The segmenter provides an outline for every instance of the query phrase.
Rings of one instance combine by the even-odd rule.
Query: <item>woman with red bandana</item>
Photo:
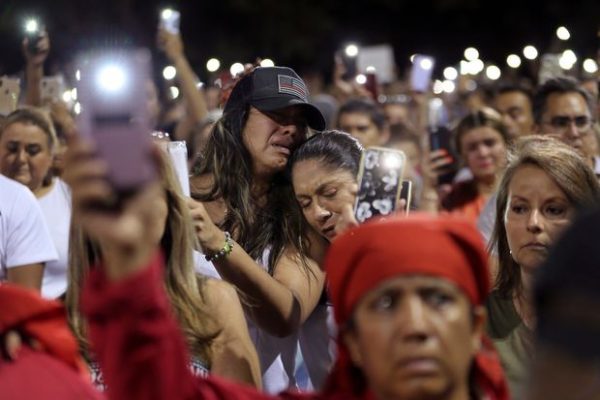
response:
[[[171,314],[161,282],[162,257],[144,235],[144,225],[153,218],[152,208],[147,206],[157,188],[149,187],[130,200],[119,214],[106,215],[97,210],[86,208],[99,181],[79,181],[73,188],[74,204],[86,229],[115,246],[112,262],[94,270],[90,276],[82,301],[90,326],[90,335],[108,384],[108,397],[112,399],[372,399],[405,399],[434,398],[451,400],[482,399],[507,399],[506,388],[500,365],[493,351],[486,349],[483,333],[485,315],[483,303],[490,287],[484,247],[475,228],[461,220],[418,216],[369,223],[341,235],[331,246],[325,262],[337,322],[341,328],[339,339],[339,359],[323,392],[310,395],[287,392],[274,396],[216,378],[193,378],[187,369],[185,346],[177,325]],[[392,236],[397,243],[406,242],[406,246],[389,246]]]

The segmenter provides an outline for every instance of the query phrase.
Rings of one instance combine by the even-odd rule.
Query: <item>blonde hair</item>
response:
[[[2,120],[0,130],[0,136],[11,125],[18,123],[35,126],[42,130],[48,137],[48,147],[52,155],[57,146],[58,141],[55,129],[51,118],[48,112],[39,108],[24,106],[12,112]]]
[[[195,238],[187,205],[183,197],[171,163],[163,155],[159,173],[166,196],[168,212],[165,230],[161,239],[161,245],[166,261],[166,267],[164,273],[164,286],[173,310],[185,337],[192,355],[201,358],[209,367],[211,362],[210,345],[218,333],[216,322],[206,304],[202,291],[206,279],[195,273],[192,252]],[[98,244],[93,242],[74,219],[71,224],[69,256],[68,285],[65,301],[69,322],[84,355],[88,356],[89,343],[87,339],[85,324],[79,308],[79,297],[84,282],[91,268],[101,260],[102,256]]]

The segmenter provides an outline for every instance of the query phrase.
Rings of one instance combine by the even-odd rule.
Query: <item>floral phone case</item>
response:
[[[358,178],[358,182],[359,188],[355,205],[354,212],[356,220],[360,223],[377,216],[385,216],[393,213],[396,209],[399,199],[402,186],[402,181],[403,171],[406,163],[406,159],[405,155],[402,151],[377,147],[368,147],[363,153]]]

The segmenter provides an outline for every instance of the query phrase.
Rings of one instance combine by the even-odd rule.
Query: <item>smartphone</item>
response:
[[[7,76],[2,76],[0,79],[0,115],[5,116],[16,110],[20,93],[20,80],[17,78],[10,78]]]
[[[63,94],[65,90],[64,80],[62,76],[58,75],[57,76],[43,77],[40,82],[40,87],[42,102],[45,103],[49,102],[50,103],[61,100]]]
[[[348,81],[354,80],[358,72],[357,61],[357,57],[355,54],[354,56],[348,55],[345,49],[336,51],[335,56],[336,62],[341,62],[344,66],[345,71],[342,77],[343,80]]]
[[[410,77],[411,90],[424,93],[429,91],[433,71],[435,64],[435,58],[431,56],[426,55],[416,54],[413,59]]]
[[[168,32],[172,34],[180,34],[180,12],[172,9],[167,8],[161,11],[160,20],[160,27],[164,29]]]
[[[404,207],[403,209],[406,215],[408,215],[410,211],[411,204],[412,198],[412,181],[408,180],[402,180],[400,194],[400,199],[406,200],[405,201]]]
[[[374,69],[369,69],[365,74],[366,79],[365,88],[370,94],[372,99],[376,102],[377,102],[379,97],[377,77],[376,73]]]
[[[359,187],[354,209],[354,215],[359,224],[373,217],[389,215],[395,211],[397,207],[402,187],[402,178],[406,162],[406,156],[402,151],[378,147],[369,147],[364,150],[361,159],[359,174],[357,179]]]
[[[45,29],[42,24],[38,21],[34,19],[31,19],[26,22],[25,29],[25,36],[28,40],[28,44],[27,46],[28,50],[31,54],[35,54],[39,51],[37,47],[39,43],[43,38]]]
[[[145,97],[147,83],[151,80],[151,61],[150,52],[145,49],[127,50],[123,49],[90,53],[79,57],[77,61],[77,69],[81,72],[77,88],[81,109],[77,122],[80,134],[90,139],[96,146],[99,156],[105,159],[109,168],[108,179],[118,195],[117,202],[134,193],[141,187],[154,180],[157,174],[153,160],[151,132],[153,127],[146,102],[141,100]]]
[[[449,165],[449,171],[438,178],[438,184],[447,184],[452,183],[458,167],[457,162],[458,158],[451,144],[452,133],[448,126],[448,114],[441,98],[431,98],[427,104],[427,131],[428,135],[430,152],[441,150],[445,150],[447,156],[451,156],[455,161]]]

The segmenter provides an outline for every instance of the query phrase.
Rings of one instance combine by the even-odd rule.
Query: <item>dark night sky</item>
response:
[[[445,65],[458,63],[465,47],[472,45],[479,49],[481,58],[503,66],[506,55],[512,52],[519,53],[525,44],[531,43],[543,51],[553,46],[554,30],[561,24],[569,27],[572,37],[568,45],[581,57],[595,56],[599,41],[596,34],[600,25],[600,0],[545,1],[511,0],[500,1],[482,0],[428,0],[406,1],[394,0],[346,1],[332,0],[186,0],[166,2],[147,0],[110,0],[96,1],[54,0],[50,1],[0,0],[0,73],[14,74],[22,67],[22,60],[19,45],[23,20],[26,14],[38,14],[46,21],[53,44],[51,64],[65,62],[79,49],[99,44],[122,43],[153,46],[158,12],[165,5],[175,6],[182,11],[182,31],[188,56],[200,77],[205,77],[204,63],[209,57],[217,56],[227,65],[234,61],[250,61],[259,56],[272,58],[279,64],[286,64],[299,69],[313,68],[329,72],[331,65],[333,52],[345,42],[352,40],[364,45],[387,43],[393,44],[399,68],[406,67],[410,53],[421,52],[438,57],[438,74]]]

